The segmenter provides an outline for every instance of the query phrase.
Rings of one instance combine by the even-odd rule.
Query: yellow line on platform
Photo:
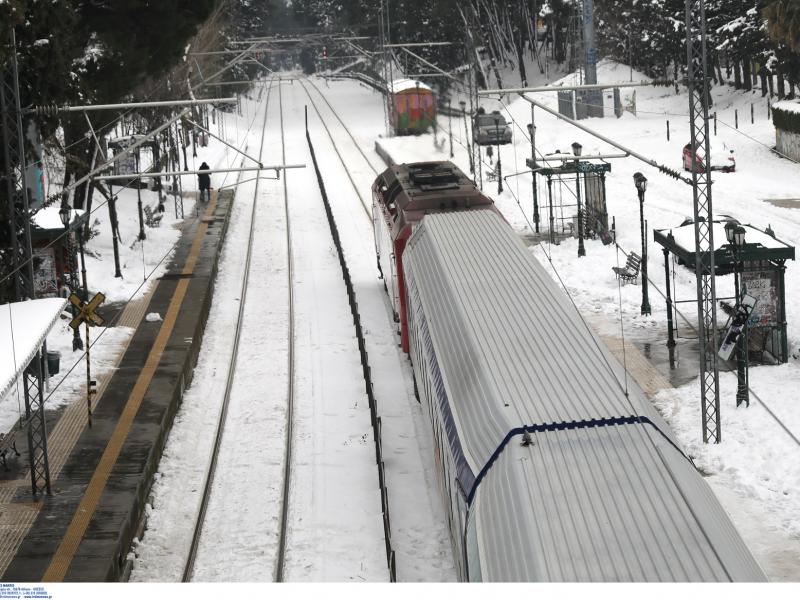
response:
[[[122,413],[72,519],[42,579],[45,583],[63,581],[94,513],[145,395],[173,329],[189,284],[189,279],[179,279],[159,332],[142,369],[130,394]],[[208,226],[208,222],[200,222],[182,273],[192,274]],[[212,214],[216,206],[217,199],[216,193],[209,203],[206,213],[206,218]]]

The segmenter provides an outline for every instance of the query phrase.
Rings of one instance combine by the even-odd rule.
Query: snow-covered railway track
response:
[[[195,563],[203,534],[209,504],[214,493],[214,482],[230,404],[237,376],[246,377],[239,353],[244,327],[247,322],[245,311],[248,306],[248,291],[251,287],[251,280],[259,276],[251,267],[257,231],[257,216],[261,175],[255,181],[247,245],[239,298],[239,307],[227,369],[227,378],[214,441],[191,542],[181,578],[185,582],[192,580],[195,569]],[[288,505],[289,481],[291,470],[291,451],[293,404],[293,356],[294,324],[292,286],[292,248],[288,209],[288,195],[285,175],[283,181],[283,210],[285,214],[286,232],[288,306],[287,339],[288,346],[287,361],[286,418],[282,500],[279,509],[278,544],[272,578],[276,581],[282,581],[286,520]],[[280,84],[272,80],[267,91],[260,139],[259,160],[264,159],[264,147],[267,134],[267,124],[273,87],[277,88],[281,135],[281,162],[286,163],[282,102]],[[208,530],[215,538],[221,532]],[[216,493],[230,491],[217,488]]]
[[[365,199],[363,189],[355,182],[352,165],[349,167],[343,155],[340,145],[345,136],[334,137],[330,127],[332,119],[323,116],[320,105],[315,99],[315,95],[323,100],[327,113],[333,116],[338,126],[345,134],[359,154],[363,157],[364,161],[373,175],[377,175],[382,169],[376,167],[362,149],[341,117],[318,87],[309,79],[300,79],[299,81],[321,122],[335,152],[352,186],[359,198],[363,209],[368,218],[371,219],[371,205],[369,196]],[[313,94],[310,89],[314,90]]]

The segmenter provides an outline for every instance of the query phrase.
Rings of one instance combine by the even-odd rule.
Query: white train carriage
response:
[[[626,397],[621,366],[583,322],[569,300],[498,213],[488,210],[428,213],[416,227],[404,252],[405,288],[411,358],[419,392],[432,422],[441,485],[449,512],[454,553],[462,579],[492,581],[762,581],[764,575],[711,490],[676,443],[668,427],[630,379]]]

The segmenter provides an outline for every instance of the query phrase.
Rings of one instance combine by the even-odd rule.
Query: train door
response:
[[[390,256],[390,272],[389,293],[394,314],[395,321],[399,323],[399,292],[397,268],[397,251],[396,247]]]

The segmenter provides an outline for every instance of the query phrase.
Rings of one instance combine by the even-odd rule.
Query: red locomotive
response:
[[[470,179],[451,162],[423,162],[392,166],[379,175],[372,187],[373,201],[373,224],[378,265],[390,299],[396,320],[401,324],[401,341],[404,352],[408,352],[409,344],[402,256],[407,242],[415,227],[426,214],[437,212],[489,209],[497,211],[492,200],[481,193]]]

